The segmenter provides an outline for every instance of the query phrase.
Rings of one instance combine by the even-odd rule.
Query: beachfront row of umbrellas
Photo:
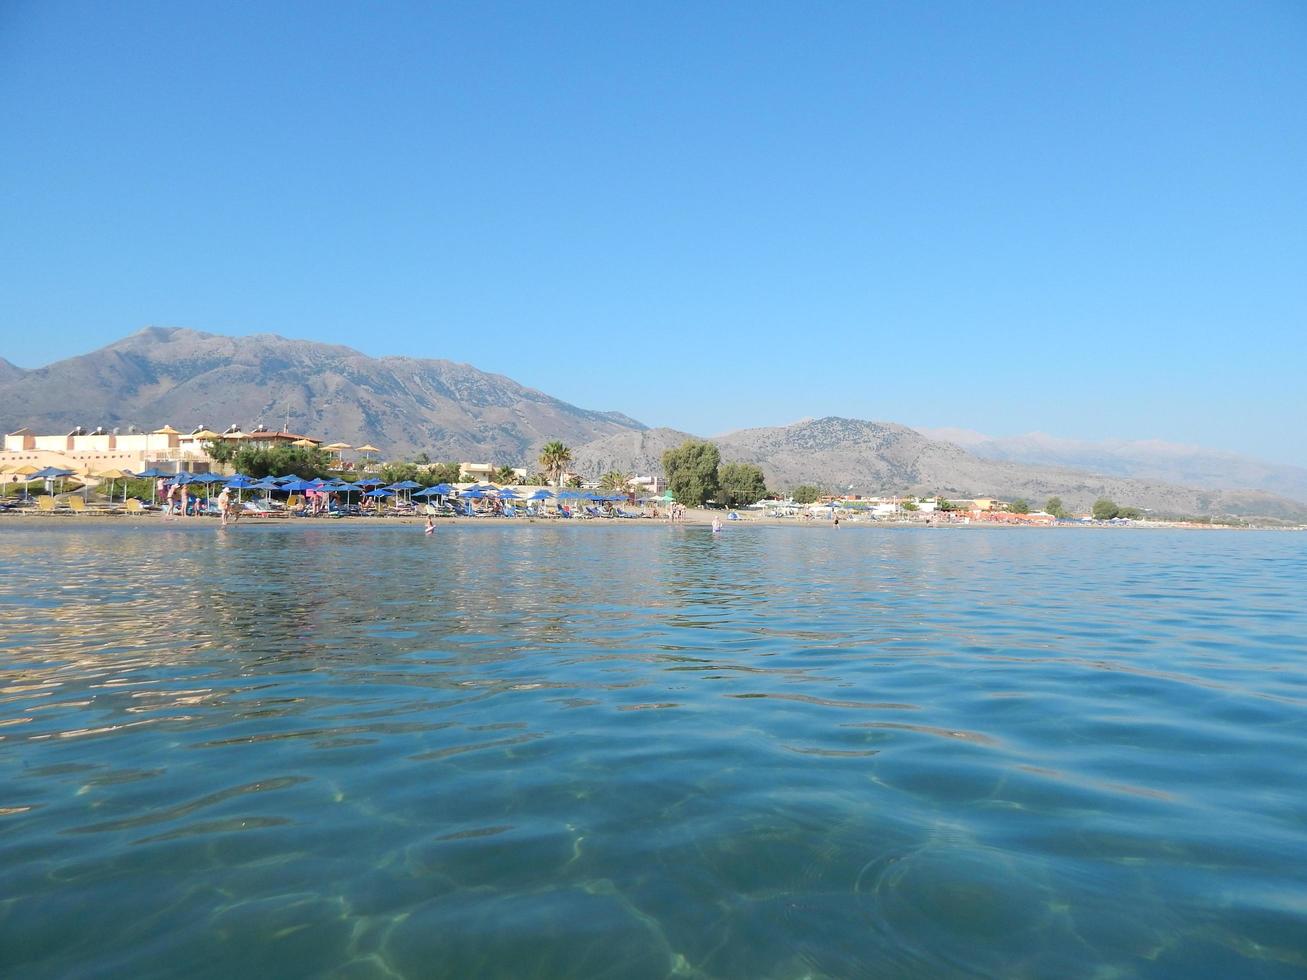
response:
[[[524,498],[511,487],[498,487],[492,484],[476,484],[462,490],[446,482],[428,487],[410,480],[387,484],[379,479],[365,477],[353,482],[335,478],[303,479],[295,474],[257,479],[241,474],[226,476],[209,473],[173,473],[152,468],[138,473],[120,470],[101,475],[111,481],[119,479],[163,479],[166,485],[203,487],[210,495],[216,487],[225,487],[239,492],[247,490],[269,494],[276,492],[291,494],[311,492],[344,495],[347,501],[352,493],[375,500],[398,496],[406,500],[454,497],[463,500],[486,500],[539,502],[551,499],[597,502],[620,502],[628,499],[625,494],[587,492],[576,490],[551,491],[542,487]],[[28,474],[30,480],[62,480],[76,475],[71,471],[49,467]]]

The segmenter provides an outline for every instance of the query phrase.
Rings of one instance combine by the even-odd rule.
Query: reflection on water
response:
[[[78,526],[0,526],[0,974],[188,973],[208,975],[747,977],[960,976],[1046,977],[1303,976],[1307,959],[1307,538],[1286,534],[729,528],[722,536],[684,527],[442,527],[432,539],[413,527],[269,526]]]

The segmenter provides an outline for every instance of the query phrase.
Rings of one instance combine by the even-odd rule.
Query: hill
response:
[[[350,348],[268,335],[226,337],[187,329],[150,327],[94,352],[7,377],[0,371],[0,421],[6,433],[26,424],[40,431],[63,431],[79,425],[156,427],[168,423],[182,429],[202,425],[221,430],[233,422],[248,430],[259,423],[358,445],[372,443],[394,457],[425,451],[435,458],[524,463],[534,460],[538,446],[555,437],[575,445],[644,426],[623,414],[581,409],[505,378],[450,361],[397,357],[372,358]]]
[[[1252,487],[1307,503],[1307,468],[1272,463],[1239,454],[1156,440],[1123,440],[1091,441],[1067,439],[1037,432],[1011,437],[996,438],[965,429],[922,430],[927,436],[955,443],[975,455],[985,458],[1042,465],[1070,467],[1123,477],[1155,480],[1201,488],[1232,489]]]
[[[1135,478],[1093,474],[1080,470],[980,458],[947,441],[929,439],[917,431],[898,424],[829,417],[785,426],[742,430],[713,438],[726,461],[753,462],[762,468],[771,486],[790,489],[801,483],[817,483],[829,489],[866,494],[894,493],[939,494],[955,497],[1025,498],[1038,506],[1051,495],[1059,495],[1070,509],[1086,510],[1099,496],[1166,514],[1235,514],[1297,520],[1307,517],[1307,506],[1264,492],[1206,490]],[[582,448],[575,454],[582,473],[597,475],[601,467],[647,473],[653,453],[681,441],[685,434],[652,429],[647,440],[620,434]]]

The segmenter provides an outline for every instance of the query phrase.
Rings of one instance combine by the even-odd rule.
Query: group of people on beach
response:
[[[189,495],[186,484],[175,483],[171,484],[161,477],[156,484],[156,494],[163,503],[163,513],[166,520],[179,516],[197,516],[202,512],[203,502],[201,497]],[[238,521],[240,514],[240,507],[234,505],[230,487],[224,486],[215,499],[222,526]]]

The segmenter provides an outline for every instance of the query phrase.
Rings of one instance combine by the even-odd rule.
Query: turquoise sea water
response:
[[[1307,974],[1307,534],[1227,532],[728,528],[443,526],[429,539],[416,526],[241,526],[25,525],[17,518],[0,525],[0,976],[682,977],[1300,977]]]

